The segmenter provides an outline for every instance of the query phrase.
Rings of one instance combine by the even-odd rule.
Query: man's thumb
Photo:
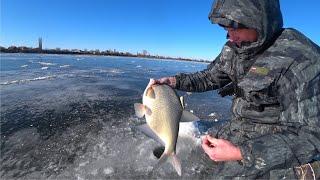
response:
[[[155,79],[151,78],[150,77],[149,84],[151,84],[155,83]]]
[[[208,142],[209,141],[213,146],[217,146],[218,144],[219,139],[217,139],[209,135],[207,135]]]

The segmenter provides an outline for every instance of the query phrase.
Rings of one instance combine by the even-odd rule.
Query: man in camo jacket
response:
[[[201,92],[218,89],[220,96],[233,95],[232,114],[231,120],[219,127],[212,128],[209,135],[202,138],[202,146],[206,154],[214,161],[223,161],[223,163],[217,163],[213,171],[218,176],[238,178],[267,178],[271,179],[314,178],[319,178],[320,174],[319,160],[315,156],[319,156],[320,146],[320,48],[300,32],[291,28],[283,28],[283,21],[278,0],[216,0],[213,4],[209,17],[210,21],[221,26],[228,31],[228,40],[217,58],[203,71],[190,74],[181,74],[171,77],[165,77],[151,82],[155,84],[167,84],[176,89],[191,92]]]

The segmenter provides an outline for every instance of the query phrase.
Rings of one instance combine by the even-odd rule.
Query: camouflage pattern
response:
[[[212,172],[220,176],[238,178],[254,178],[287,179],[296,178],[295,167],[308,163],[320,152],[320,47],[296,30],[291,28],[283,29],[282,17],[278,0],[216,0],[209,15],[209,19],[214,23],[224,26],[233,26],[240,23],[246,27],[256,29],[259,35],[257,43],[243,43],[240,48],[229,42],[226,43],[217,58],[203,71],[190,74],[179,74],[175,76],[177,81],[176,88],[184,91],[201,92],[217,89],[222,96],[233,95],[232,114],[232,119],[222,126],[213,128],[210,133],[215,137],[227,139],[239,147],[244,158],[243,161],[218,163]]]

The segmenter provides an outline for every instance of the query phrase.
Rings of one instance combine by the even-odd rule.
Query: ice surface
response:
[[[156,171],[152,173],[152,167],[159,161],[153,154],[153,150],[160,145],[134,129],[134,126],[145,123],[143,119],[139,119],[134,116],[133,104],[141,101],[143,90],[151,77],[156,78],[171,75],[180,72],[189,72],[205,68],[206,64],[186,62],[146,60],[135,58],[116,58],[83,56],[35,55],[13,54],[2,56],[1,61],[2,66],[1,79],[9,82],[0,84],[1,106],[0,110],[1,120],[1,164],[0,175],[1,179],[107,179],[159,179],[180,178],[185,179],[214,178],[212,171],[212,163],[203,152],[200,146],[200,139],[194,136],[197,132],[192,123],[181,125],[177,147],[177,155],[182,164],[182,177],[179,177],[168,161]],[[188,94],[181,92],[177,92],[184,96],[187,104],[186,109],[191,110],[202,119],[212,120],[216,118],[223,120],[229,118],[230,99],[221,99],[214,92]],[[28,71],[20,67],[31,62],[32,58],[35,63],[45,59],[49,62],[57,65],[56,69],[52,66],[45,71],[39,71],[39,64],[28,66]],[[138,72],[135,62],[142,66]],[[59,68],[67,64],[71,66],[67,68]],[[215,116],[209,116],[212,112]]]
[[[3,82],[0,83],[0,85],[7,85],[21,83],[25,83],[33,81],[46,80],[51,79],[56,77],[54,76],[41,76],[43,77],[38,77],[30,79],[26,79],[14,80]]]
[[[60,68],[65,68],[70,67],[70,65],[60,65]]]
[[[43,66],[52,66],[57,65],[55,63],[45,62],[36,62]]]

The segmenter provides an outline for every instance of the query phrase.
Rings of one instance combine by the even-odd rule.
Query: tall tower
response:
[[[39,46],[38,44],[38,48],[41,52],[42,50],[42,40],[41,36],[38,40]]]

